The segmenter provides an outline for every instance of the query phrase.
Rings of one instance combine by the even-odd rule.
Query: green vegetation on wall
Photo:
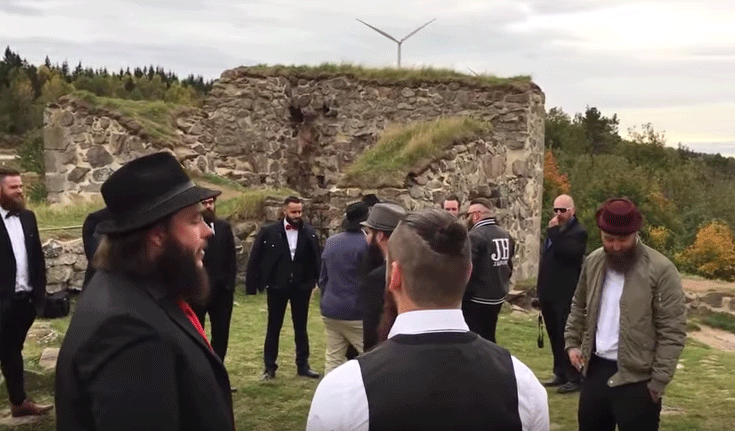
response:
[[[298,77],[309,79],[326,79],[339,76],[346,76],[353,79],[389,83],[408,84],[431,83],[447,83],[456,82],[468,85],[473,85],[486,87],[510,84],[529,84],[531,76],[523,75],[505,78],[488,75],[468,75],[452,70],[427,67],[418,69],[402,68],[370,68],[357,65],[324,63],[318,66],[311,66],[259,65],[240,68],[261,76],[275,76]]]
[[[489,123],[465,117],[448,117],[426,122],[415,123],[405,126],[396,126],[388,128],[375,145],[364,152],[345,171],[343,180],[346,184],[369,187],[389,186],[401,186],[406,176],[410,171],[434,160],[454,144],[466,142],[472,139],[487,135],[491,127]]]

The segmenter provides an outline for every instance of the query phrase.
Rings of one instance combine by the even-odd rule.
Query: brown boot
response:
[[[50,411],[53,407],[53,405],[41,406],[37,405],[29,399],[25,399],[22,404],[18,405],[13,405],[11,402],[11,413],[12,417],[33,416],[41,415],[45,414]]]

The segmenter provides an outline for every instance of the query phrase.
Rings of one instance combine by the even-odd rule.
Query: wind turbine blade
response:
[[[383,31],[361,20],[356,18],[357,20],[367,26],[386,37],[396,42],[396,43],[400,43],[400,42],[390,35]]]
[[[435,18],[426,23],[413,31],[406,36],[400,41],[401,43],[428,25],[432,22],[436,20],[436,18]]]

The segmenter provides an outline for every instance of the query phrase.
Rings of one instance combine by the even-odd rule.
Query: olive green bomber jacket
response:
[[[649,380],[648,388],[662,392],[673,376],[686,339],[686,313],[680,276],[673,263],[660,253],[645,245],[638,239],[638,259],[626,275],[620,302],[620,329],[618,347],[618,370],[608,382],[609,387]],[[573,300],[565,331],[565,348],[581,348],[583,356],[589,361],[594,350],[597,320],[606,270],[605,250],[598,248],[585,259]]]

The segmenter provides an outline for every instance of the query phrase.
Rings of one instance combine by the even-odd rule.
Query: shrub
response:
[[[699,229],[695,241],[681,253],[677,254],[675,260],[681,265],[682,269],[689,270],[706,277],[730,280],[735,280],[735,241],[730,227],[722,221],[714,221]]]

